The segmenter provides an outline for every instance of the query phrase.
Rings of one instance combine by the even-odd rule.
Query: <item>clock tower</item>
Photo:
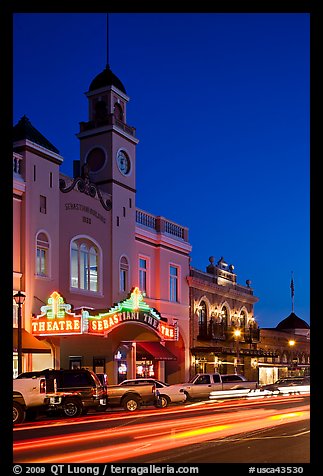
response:
[[[77,135],[80,141],[80,171],[88,173],[91,182],[96,184],[101,191],[111,195],[112,204],[111,215],[111,267],[106,267],[111,269],[112,301],[115,302],[123,299],[134,284],[128,271],[126,283],[120,283],[116,277],[120,276],[120,262],[123,262],[124,268],[135,269],[134,240],[135,235],[136,213],[135,197],[136,191],[136,146],[139,141],[135,136],[135,128],[127,124],[127,104],[129,99],[123,84],[107,65],[105,69],[94,78],[85,94],[88,100],[88,122],[80,122],[80,131]]]

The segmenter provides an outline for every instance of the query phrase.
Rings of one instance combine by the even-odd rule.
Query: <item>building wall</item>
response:
[[[154,231],[151,237],[140,224],[136,224],[136,210],[132,199],[131,213],[127,209],[124,217],[122,202],[130,200],[126,188],[119,188],[115,193],[113,205],[122,218],[126,219],[123,226],[121,219],[117,227],[111,211],[104,208],[96,193],[94,197],[78,188],[76,179],[57,174],[59,164],[52,162],[39,153],[38,146],[34,144],[35,153],[28,150],[22,150],[24,163],[26,164],[24,177],[19,176],[26,189],[21,200],[15,199],[14,232],[20,236],[15,243],[16,251],[14,258],[16,277],[24,286],[17,282],[17,287],[25,292],[27,297],[24,309],[26,330],[31,331],[31,321],[41,313],[51,293],[57,290],[67,304],[71,304],[73,311],[80,308],[108,309],[127,297],[131,289],[139,284],[138,260],[140,256],[150,257],[149,275],[150,291],[146,302],[172,324],[178,322],[179,342],[167,342],[166,346],[177,358],[176,362],[159,363],[160,378],[169,375],[170,382],[185,380],[189,370],[189,342],[188,289],[186,279],[189,269],[189,254],[191,247],[187,241],[179,240],[173,235]],[[80,357],[82,365],[93,369],[93,358],[105,359],[109,382],[115,382],[116,363],[113,356],[122,339],[126,341],[133,339],[156,341],[161,339],[154,332],[126,323],[121,332],[113,331],[107,338],[90,336],[44,336],[52,349],[52,355],[30,354],[24,356],[24,370],[51,367],[68,368],[72,357]],[[99,276],[99,291],[95,292],[72,288],[70,280],[71,270],[71,244],[74,238],[88,238],[100,249]],[[37,235],[40,231],[46,233],[49,243],[47,276],[36,276],[36,261]],[[179,266],[179,301],[174,303],[169,301],[169,264]],[[119,285],[120,256],[126,256],[129,264],[129,276],[126,292],[120,292]],[[39,206],[39,195],[46,196],[46,213],[41,212]],[[105,199],[109,196],[101,191],[101,197]],[[64,180],[60,190],[59,179]],[[51,187],[48,179],[51,172]]]

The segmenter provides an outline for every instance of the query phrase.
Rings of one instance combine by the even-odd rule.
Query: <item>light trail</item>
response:
[[[155,416],[161,412],[164,414],[177,414],[191,412],[196,412],[197,406],[199,411],[208,410],[211,408],[218,409],[224,409],[238,406],[243,407],[253,405],[257,405],[272,404],[271,397],[275,396],[275,403],[284,402],[288,397],[288,402],[299,401],[298,395],[271,395],[259,395],[255,396],[251,399],[236,400],[206,400],[194,403],[186,404],[179,406],[171,406],[164,409],[145,409],[134,413],[130,413],[123,411],[110,413],[109,410],[105,413],[97,415],[93,417],[80,417],[73,419],[64,418],[63,420],[46,420],[35,422],[28,424],[25,423],[14,427],[12,431],[16,432],[45,426],[58,427],[76,425],[82,425],[90,423],[95,423],[106,420],[110,421],[117,421],[121,419],[131,422],[135,419],[140,419],[151,416]],[[308,394],[304,396],[310,396]]]
[[[284,424],[288,421],[298,421],[308,419],[310,414],[309,405],[299,406],[295,412],[281,413],[262,402],[261,407],[253,402],[249,409],[235,413],[218,413],[203,415],[195,415],[187,408],[185,417],[178,419],[178,411],[168,412],[169,420],[157,422],[149,421],[151,415],[156,416],[156,412],[142,412],[141,421],[144,415],[148,420],[144,422],[137,420],[131,426],[125,426],[87,431],[43,438],[30,439],[26,441],[14,443],[14,462],[53,463],[88,463],[113,462],[129,460],[135,462],[137,457],[158,452],[165,452],[172,449],[216,439],[222,439],[239,433],[243,433]],[[232,403],[221,406],[223,410],[237,405]],[[39,456],[31,459],[27,455],[31,452]],[[298,398],[289,398],[289,402],[302,400]],[[40,456],[45,451],[51,452],[53,454]],[[281,400],[286,403],[286,397]]]

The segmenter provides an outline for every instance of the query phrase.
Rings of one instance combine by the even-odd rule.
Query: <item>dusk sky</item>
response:
[[[244,285],[248,279],[259,301],[253,308],[259,327],[274,327],[292,312],[290,283],[292,271],[294,280],[294,312],[310,324],[310,159],[309,152],[310,16],[302,13],[109,13],[109,65],[124,85],[130,100],[127,107],[127,123],[135,127],[137,136],[137,207],[156,215],[161,215],[189,228],[189,240],[192,246],[191,266],[205,271],[211,255],[217,261],[223,256],[228,264],[234,265],[238,283]],[[106,14],[82,13],[21,14],[14,14],[13,73],[14,125],[24,115],[58,150],[65,159],[60,171],[71,176],[73,160],[79,159],[79,122],[88,120],[88,102],[84,94],[95,76],[105,68],[107,60],[107,41]]]

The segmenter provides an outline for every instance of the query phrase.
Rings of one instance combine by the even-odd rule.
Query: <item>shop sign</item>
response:
[[[41,314],[31,319],[31,325],[32,326],[31,333],[37,336],[68,335],[77,334],[82,334],[83,330],[82,321],[82,316],[70,312],[71,308],[71,304],[65,304],[63,297],[56,291],[51,294],[48,300],[48,304],[41,307]]]
[[[145,324],[157,332],[163,340],[178,340],[178,331],[177,324],[169,324],[162,320],[160,315],[156,309],[150,308],[148,304],[144,302],[142,294],[137,286],[130,294],[129,298],[119,303],[108,311],[104,313],[99,313],[94,315],[89,313],[94,311],[83,311],[83,315],[84,323],[87,328],[87,333],[98,335],[106,335],[119,325],[125,322],[133,322]]]

